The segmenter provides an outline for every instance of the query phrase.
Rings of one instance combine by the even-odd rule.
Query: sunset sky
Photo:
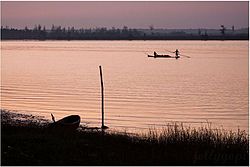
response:
[[[131,28],[149,28],[149,24],[157,28],[220,28],[221,23],[230,28],[233,24],[237,28],[248,27],[248,2],[246,1],[239,2],[225,1],[218,2],[214,1],[195,1],[191,2],[185,1],[160,1],[156,2],[152,1],[139,1],[135,2],[131,1],[124,2],[120,1],[99,2],[93,1],[82,1],[68,2],[64,1],[52,2],[47,1],[39,2],[30,1],[22,2],[13,2],[1,1],[2,12],[1,15],[2,26],[8,26],[16,28],[22,28],[26,27],[33,28],[35,24],[39,24],[44,25],[49,28],[53,25],[60,25],[64,27],[73,26],[77,28],[110,27],[122,28],[123,26],[127,26]]]

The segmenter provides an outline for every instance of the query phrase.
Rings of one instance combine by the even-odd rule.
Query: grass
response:
[[[55,131],[47,128],[46,124],[41,125],[36,122],[25,124],[29,126],[20,126],[20,122],[15,124],[16,121],[2,111],[2,123],[1,132],[2,134],[1,165],[84,165],[249,165],[249,143],[248,134],[244,131],[238,130],[237,132],[212,129],[210,125],[198,128],[185,127],[181,124],[171,124],[159,131],[151,128],[148,133],[137,135],[132,135],[125,133],[107,132],[84,130],[70,132],[62,131]]]

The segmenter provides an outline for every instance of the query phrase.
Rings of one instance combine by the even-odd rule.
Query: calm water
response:
[[[178,121],[193,126],[201,126],[205,121],[212,122],[213,126],[229,129],[248,129],[248,41],[41,41],[2,41],[1,68],[2,77],[1,82],[1,109],[17,110],[23,113],[42,115],[51,120],[50,112],[58,119],[71,114],[80,114],[81,122],[90,126],[100,126],[101,122],[100,83],[99,70],[98,66],[102,65],[104,78],[105,94],[105,124],[113,129],[132,131],[133,130],[139,131],[154,127],[159,128],[169,123]],[[165,49],[174,51],[177,47],[184,54],[191,56],[193,58],[171,59],[160,59],[148,58],[145,53],[156,51],[160,53],[166,53]]]

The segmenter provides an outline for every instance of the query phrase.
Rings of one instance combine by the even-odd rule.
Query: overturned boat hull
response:
[[[57,128],[65,130],[74,130],[78,128],[80,124],[80,116],[78,115],[72,115],[65,117],[60,120],[53,123],[52,124],[51,126],[54,128]]]

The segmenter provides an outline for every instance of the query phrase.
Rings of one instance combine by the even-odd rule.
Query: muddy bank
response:
[[[4,125],[21,126],[26,126],[31,125],[42,126],[46,125],[50,123],[52,123],[52,121],[44,118],[45,117],[40,116],[36,116],[29,114],[22,114],[14,111],[4,110],[1,109],[1,124]]]

